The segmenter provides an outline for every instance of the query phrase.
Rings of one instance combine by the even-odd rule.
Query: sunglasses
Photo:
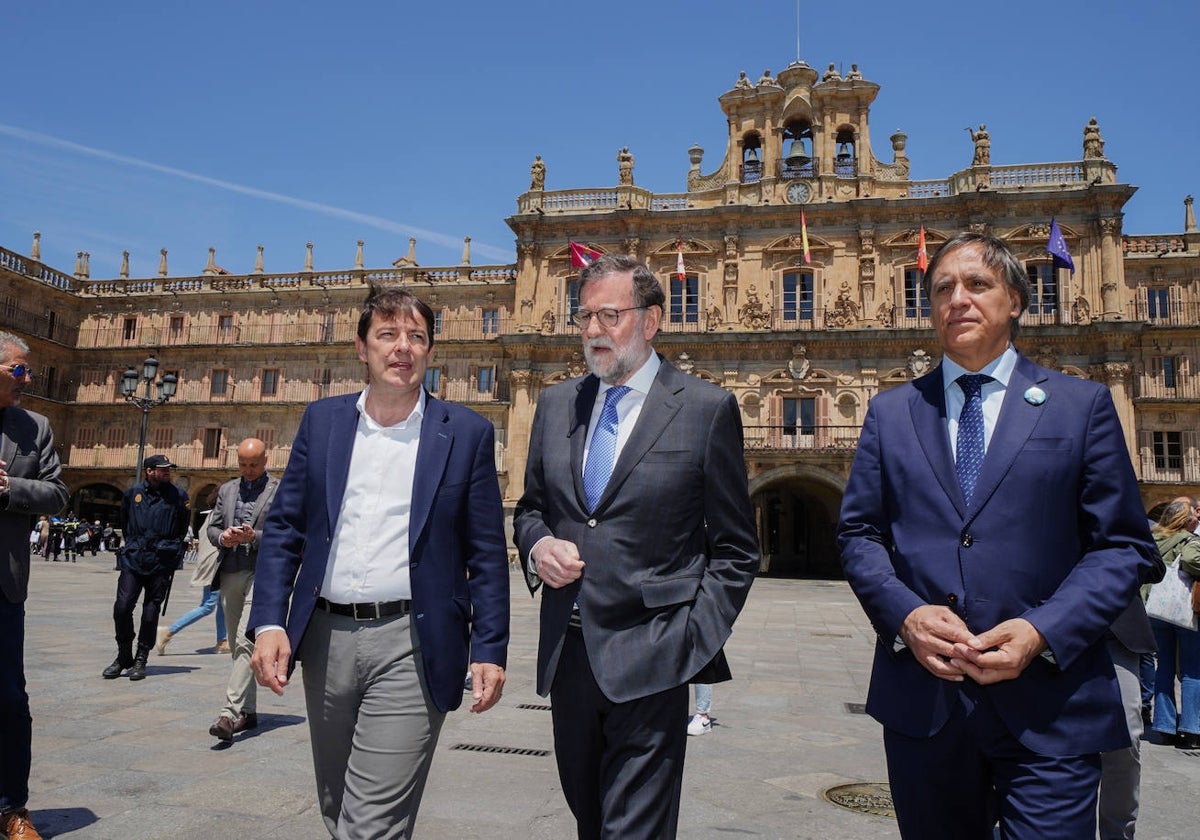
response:
[[[9,371],[14,379],[21,379],[28,375],[32,376],[32,371],[27,365],[21,364],[17,364],[12,366],[0,365],[0,368],[2,368]]]

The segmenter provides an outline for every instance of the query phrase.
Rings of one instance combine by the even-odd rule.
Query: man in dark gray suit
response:
[[[255,646],[248,636],[247,623],[252,603],[256,562],[266,516],[280,479],[266,473],[267,458],[265,442],[256,438],[247,438],[238,445],[237,454],[240,477],[224,483],[219,489],[216,503],[203,536],[219,549],[219,557],[210,586],[219,591],[233,663],[227,690],[226,705],[208,731],[222,742],[231,742],[235,734],[257,727],[256,682],[250,665]]]
[[[686,737],[689,682],[715,682],[731,678],[722,650],[758,569],[759,555],[744,463],[742,425],[737,401],[728,391],[677,371],[650,347],[663,315],[664,294],[658,281],[644,264],[625,256],[603,256],[580,273],[580,309],[571,316],[580,329],[590,375],[549,388],[539,395],[531,436],[524,493],[514,514],[515,537],[531,593],[543,583],[537,691],[552,696],[552,719],[560,779],[581,838],[667,840],[676,836]]]
[[[18,407],[25,387],[31,382],[27,343],[10,333],[0,331],[0,742],[5,756],[0,761],[0,836],[38,840],[26,809],[31,758],[31,717],[23,667],[24,603],[27,599],[30,557],[28,539],[33,515],[58,513],[68,501],[68,492],[60,477],[60,463],[54,447],[53,436],[46,417]]]

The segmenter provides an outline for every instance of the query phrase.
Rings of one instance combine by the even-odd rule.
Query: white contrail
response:
[[[456,248],[462,246],[463,240],[454,236],[407,225],[384,218],[223,180],[129,156],[87,146],[59,138],[0,123],[0,134],[43,146],[57,148],[84,155],[176,177],[251,197],[292,206],[328,216],[361,223],[379,229],[437,243],[445,247]],[[501,264],[513,261],[514,254],[501,248],[473,241],[472,251]]]

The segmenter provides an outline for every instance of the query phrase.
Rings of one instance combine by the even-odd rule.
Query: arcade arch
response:
[[[755,512],[762,555],[760,574],[776,577],[844,579],[834,537],[845,483],[845,477],[819,466],[791,464],[766,470],[750,479],[750,493]]]

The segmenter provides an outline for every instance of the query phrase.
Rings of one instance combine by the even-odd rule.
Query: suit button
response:
[[[958,599],[955,593],[948,593],[947,598],[948,604],[952,606],[956,604]]]
[[[588,520],[586,524],[590,527],[593,528],[597,526],[597,520],[594,518]]]
[[[961,539],[961,545],[964,547],[971,547],[973,543],[973,537],[969,534],[964,534]]]

